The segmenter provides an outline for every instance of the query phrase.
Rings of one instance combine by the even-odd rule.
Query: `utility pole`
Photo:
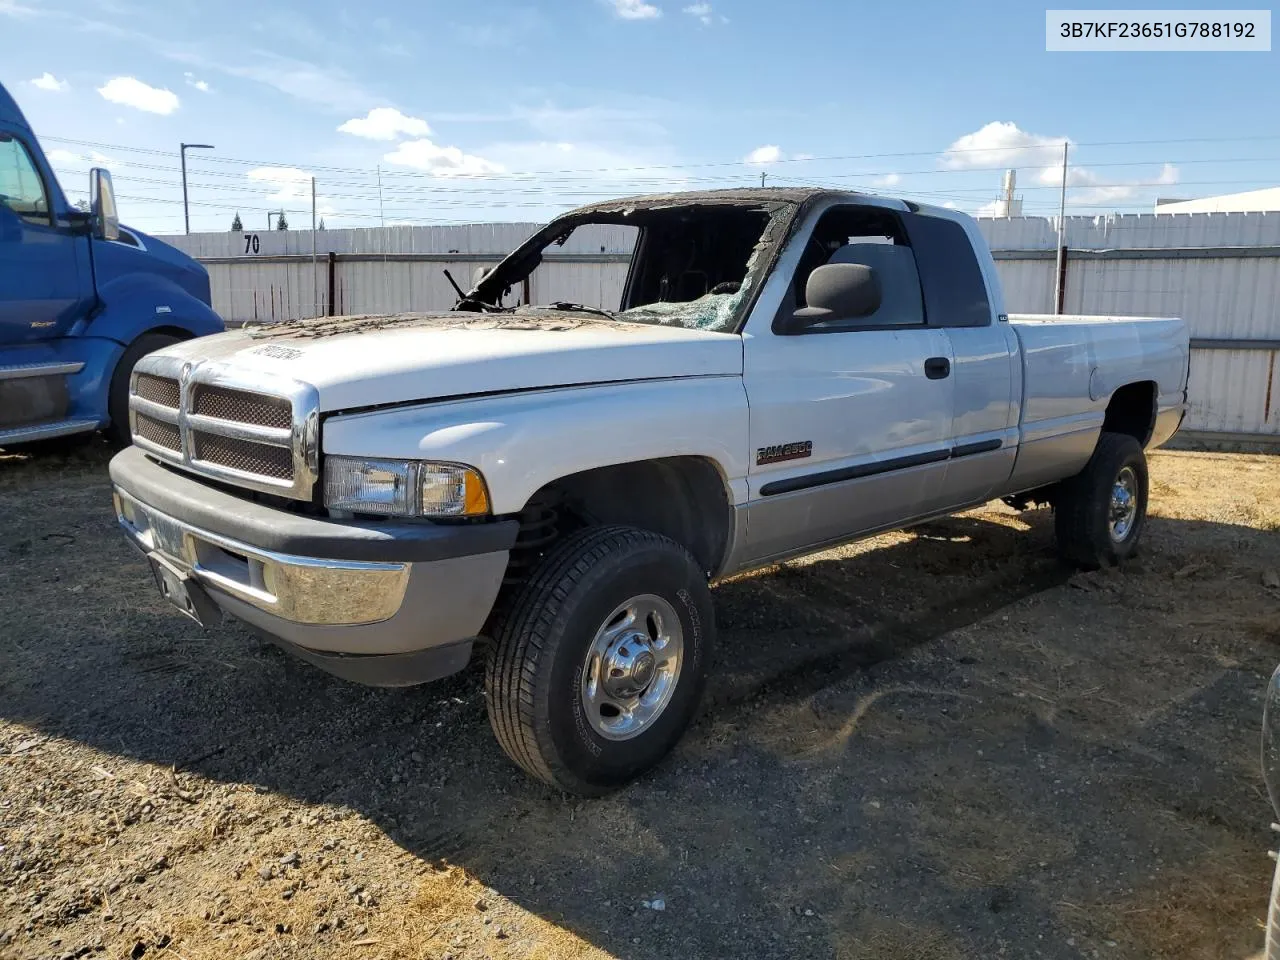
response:
[[[311,230],[313,273],[313,311],[318,317],[318,299],[319,283],[317,269],[316,224],[316,189],[314,175],[311,179]]]
[[[762,171],[761,176],[761,188],[765,188],[765,182],[767,174]]]
[[[389,286],[389,268],[387,252],[388,239],[385,230],[385,216],[383,204],[382,178],[380,165],[376,166],[380,217],[379,243],[383,246],[384,261],[383,280],[384,286]]]
[[[385,228],[385,218],[383,206],[382,180],[381,175],[380,164],[376,167],[377,173],[377,180],[380,216],[380,226]]]
[[[1065,245],[1065,195],[1068,171],[1068,155],[1069,141],[1063,142],[1062,176],[1060,194],[1060,208],[1058,224],[1057,251],[1055,276],[1054,313],[1059,315],[1062,311],[1064,297],[1065,275],[1064,269]]]
[[[186,234],[190,234],[189,222],[188,191],[185,154],[188,149],[215,149],[213,145],[180,143],[181,169],[184,212],[184,229]]]

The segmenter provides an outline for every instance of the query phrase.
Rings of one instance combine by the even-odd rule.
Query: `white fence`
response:
[[[1113,315],[1180,316],[1188,321],[1193,341],[1191,408],[1186,428],[1204,433],[1280,440],[1280,212],[1067,218],[1062,312]],[[204,262],[210,273],[215,309],[228,321],[261,322],[317,315],[445,309],[457,299],[443,272],[446,268],[465,289],[477,267],[490,267],[539,226],[523,223],[317,231],[314,256],[310,231],[204,234],[163,238]],[[523,290],[513,292],[518,302],[574,301],[590,305],[617,306],[634,242],[634,227],[601,227],[575,232],[563,246],[548,253]],[[1009,312],[1054,312],[1057,223],[1048,217],[979,220],[996,258]]]

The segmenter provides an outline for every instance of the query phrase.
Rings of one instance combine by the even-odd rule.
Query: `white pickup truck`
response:
[[[473,284],[450,313],[315,318],[178,343],[139,361],[131,385],[132,446],[111,461],[116,513],[125,533],[147,554],[162,594],[206,624],[228,613],[334,675],[377,686],[422,683],[461,670],[482,646],[491,725],[502,746],[524,770],[563,790],[593,795],[618,786],[656,763],[682,735],[700,698],[715,630],[709,584],[721,577],[1005,497],[1010,503],[1051,502],[1063,557],[1089,566],[1123,561],[1141,536],[1149,493],[1144,451],[1174,434],[1186,410],[1189,334],[1179,319],[1006,315],[994,262],[973,220],[954,211],[853,193],[764,189],[648,197],[594,205],[555,219]],[[636,240],[619,303],[506,304],[544,260],[575,231],[627,225]]]

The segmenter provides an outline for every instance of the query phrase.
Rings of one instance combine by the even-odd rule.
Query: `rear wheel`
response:
[[[137,338],[126,349],[117,364],[110,383],[108,395],[108,413],[110,421],[104,432],[111,445],[121,448],[129,445],[131,441],[128,419],[128,402],[130,377],[136,364],[142,357],[179,341],[179,337],[168,334],[148,333]]]
[[[528,773],[567,792],[596,796],[619,787],[659,762],[680,738],[694,714],[703,689],[714,627],[710,592],[704,575],[686,549],[658,534],[629,527],[611,526],[579,531],[551,550],[513,600],[497,631],[485,672],[490,723],[503,750]]]
[[[1090,569],[1123,562],[1134,552],[1145,524],[1149,485],[1146,459],[1141,444],[1128,434],[1103,432],[1088,464],[1078,475],[1062,482],[1057,493],[1055,525],[1059,553],[1066,561]]]

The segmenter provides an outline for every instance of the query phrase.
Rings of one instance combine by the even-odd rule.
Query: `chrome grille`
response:
[[[293,481],[293,456],[289,448],[201,432],[193,431],[193,447],[191,454],[193,462],[207,462],[244,473],[259,475],[282,481]]]
[[[292,406],[288,399],[206,385],[193,385],[191,412],[200,415],[230,421],[287,430],[292,425]]]
[[[164,422],[142,414],[136,414],[133,429],[134,438],[140,437],[145,440],[175,452],[181,452],[181,436],[178,427],[174,424]]]
[[[144,399],[177,410],[180,405],[180,390],[177,380],[146,374],[139,374],[134,385],[134,393]]]
[[[130,398],[130,420],[135,442],[155,457],[186,470],[252,489],[309,501],[318,475],[319,421],[318,396],[314,387],[284,377],[241,368],[216,360],[193,361],[162,351],[139,360]]]

